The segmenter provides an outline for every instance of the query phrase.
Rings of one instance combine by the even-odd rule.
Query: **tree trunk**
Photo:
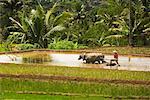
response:
[[[128,38],[129,46],[134,46],[133,43],[133,39],[132,26],[132,19],[133,15],[132,17],[133,14],[132,9],[131,5],[132,7],[131,2],[131,0],[129,0],[129,12],[130,10],[129,17],[129,33]]]
[[[48,43],[47,39],[44,39],[44,48],[48,48]]]

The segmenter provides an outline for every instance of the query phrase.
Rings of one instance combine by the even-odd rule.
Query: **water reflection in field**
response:
[[[150,58],[146,57],[139,57],[123,56],[119,56],[119,62],[121,66],[106,66],[106,64],[85,64],[82,60],[78,60],[79,54],[71,53],[61,53],[43,52],[29,52],[27,53],[13,54],[9,55],[11,54],[0,55],[0,62],[3,63],[17,63],[21,64],[22,63],[26,63],[30,64],[31,63],[47,65],[65,66],[72,67],[77,67],[94,68],[98,68],[111,69],[126,70],[143,71],[150,71]],[[110,59],[114,56],[110,55],[105,55],[105,59],[108,63],[110,60]]]

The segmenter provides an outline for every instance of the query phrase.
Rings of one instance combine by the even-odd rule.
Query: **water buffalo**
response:
[[[85,63],[93,63],[93,64],[97,62],[100,64],[101,62],[104,63],[105,63],[104,59],[104,55],[101,53],[87,53],[85,54],[86,53],[79,55],[78,61],[79,60],[84,59],[82,60],[87,62]]]

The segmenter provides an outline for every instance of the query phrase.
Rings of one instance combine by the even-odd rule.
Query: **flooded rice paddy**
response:
[[[143,57],[125,56],[119,56],[119,62],[121,66],[106,66],[106,64],[85,64],[82,60],[78,60],[78,58],[80,54],[75,53],[71,53],[55,52],[47,52],[39,51],[35,51],[33,52],[20,53],[8,54],[4,54],[0,55],[0,63],[8,63],[25,64],[23,63],[30,64],[34,64],[51,65],[62,66],[75,67],[92,68],[112,69],[125,70],[142,71],[150,71],[150,57]],[[114,57],[111,55],[105,55],[105,60],[108,62],[110,62],[110,58],[111,59]]]

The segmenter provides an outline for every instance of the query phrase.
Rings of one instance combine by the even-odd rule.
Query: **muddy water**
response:
[[[32,52],[28,53],[12,54],[10,54],[0,55],[0,62],[3,63],[17,63],[19,64],[26,63],[30,64],[31,63],[47,65],[65,66],[72,67],[77,67],[94,68],[98,68],[111,69],[126,70],[143,71],[150,71],[150,58],[146,57],[139,57],[123,56],[119,56],[119,62],[121,66],[106,66],[106,64],[85,64],[82,60],[78,60],[79,54],[71,53],[63,53],[39,52]],[[108,63],[113,57],[112,55],[105,55],[105,59]]]

